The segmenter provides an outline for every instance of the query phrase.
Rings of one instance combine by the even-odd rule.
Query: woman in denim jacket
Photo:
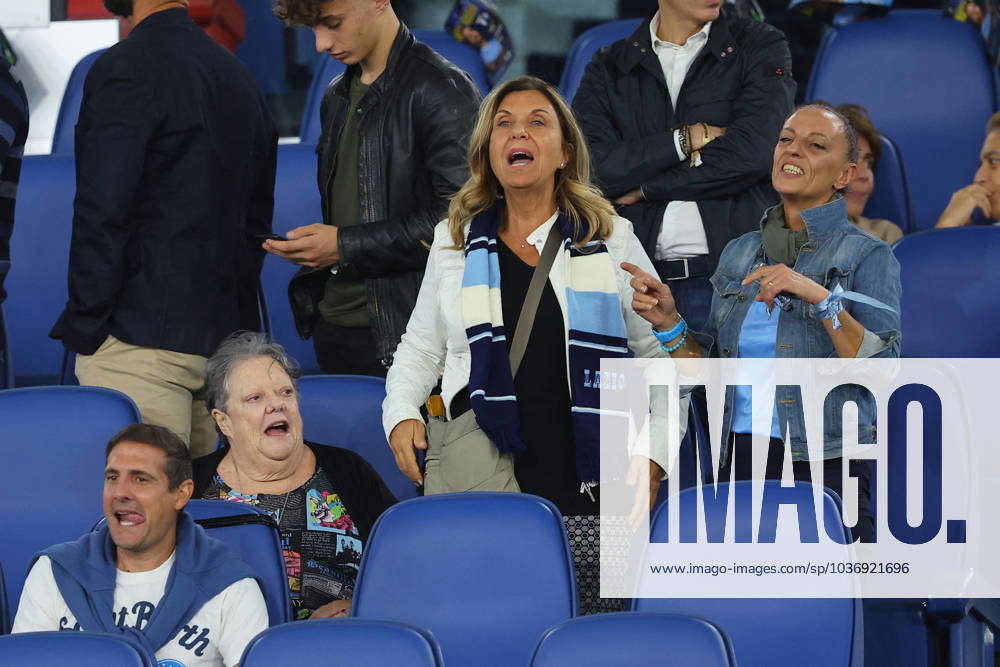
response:
[[[675,357],[864,358],[898,356],[900,336],[900,268],[888,245],[851,225],[841,193],[855,176],[858,138],[849,122],[828,105],[814,104],[799,108],[786,120],[773,153],[772,182],[782,201],[764,213],[758,230],[729,242],[711,279],[714,290],[710,317],[704,332],[689,331],[666,285],[635,267],[622,265],[633,274],[633,309],[651,323],[664,348]],[[875,406],[868,393],[859,385],[845,385],[834,390],[824,404],[824,484],[839,493],[841,489],[842,407],[849,400],[859,405],[859,443],[875,442]],[[785,443],[780,435],[787,429],[796,479],[810,479],[801,396],[795,387],[778,387],[771,431],[771,448],[779,454]],[[723,419],[722,465],[735,467],[735,479],[751,477],[750,457],[732,455],[750,447],[751,420],[749,396],[730,386]],[[864,541],[872,540],[873,526],[870,500],[871,468],[864,465],[859,480],[859,520],[854,532]],[[767,478],[780,477],[783,457],[768,455]]]

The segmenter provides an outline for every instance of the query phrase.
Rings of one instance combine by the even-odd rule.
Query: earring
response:
[[[559,168],[562,169],[564,168],[566,163],[564,162],[562,163],[561,163]]]

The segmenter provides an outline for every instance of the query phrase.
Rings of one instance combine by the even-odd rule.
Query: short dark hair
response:
[[[322,4],[330,0],[274,0],[273,13],[275,17],[293,27],[313,27],[319,23]]]
[[[866,140],[870,147],[873,160],[873,169],[878,165],[882,151],[881,136],[871,121],[866,108],[858,104],[844,103],[834,108],[848,119],[858,135]]]
[[[821,100],[815,100],[803,104],[797,107],[793,112],[793,114],[801,110],[809,108],[816,108],[834,115],[842,123],[845,138],[847,143],[847,154],[848,162],[857,163],[859,155],[858,140],[858,132],[848,117],[828,102]]]
[[[994,131],[1000,129],[1000,112],[995,112],[989,119],[986,126],[986,134],[989,134]]]
[[[151,424],[135,423],[124,428],[114,435],[108,443],[106,449],[106,461],[115,447],[122,442],[134,442],[151,446],[160,450],[165,454],[166,460],[164,467],[164,471],[167,477],[169,490],[173,491],[184,481],[193,478],[192,460],[187,446],[181,438],[169,429],[161,426]]]

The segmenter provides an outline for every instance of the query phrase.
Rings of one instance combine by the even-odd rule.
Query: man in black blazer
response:
[[[94,64],[86,80],[76,135],[77,188],[69,266],[69,302],[50,335],[78,354],[75,372],[81,384],[111,387],[132,396],[146,421],[165,425],[188,441],[195,456],[211,451],[216,437],[211,419],[200,399],[206,360],[224,337],[236,330],[259,328],[257,288],[264,253],[256,236],[271,232],[277,136],[275,126],[251,74],[234,56],[213,41],[189,18],[187,0],[104,0],[109,11],[128,17],[134,27],[128,38],[107,50]]]

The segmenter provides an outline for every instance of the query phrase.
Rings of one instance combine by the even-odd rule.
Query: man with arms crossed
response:
[[[588,66],[572,104],[593,153],[596,175],[607,196],[615,201],[622,216],[629,219],[662,280],[668,281],[677,304],[693,329],[702,329],[707,318],[713,290],[708,281],[727,242],[756,227],[764,210],[778,200],[770,184],[771,155],[783,121],[791,111],[795,89],[788,46],[783,34],[772,26],[733,16],[720,0],[659,0],[657,13],[628,38],[599,51]]]
[[[418,42],[396,16],[389,0],[277,0],[275,14],[284,21],[313,28],[317,50],[347,65],[346,72],[332,81],[322,101],[318,175],[324,223],[311,224],[291,230],[286,241],[267,241],[266,250],[304,267],[291,281],[289,293],[298,332],[304,338],[313,337],[319,365],[325,373],[385,375],[416,300],[436,223],[444,217],[449,196],[458,190],[468,177],[466,146],[478,109],[479,93],[467,76],[426,46]]]
[[[225,544],[210,537],[183,511],[193,491],[191,458],[184,443],[167,428],[137,423],[117,433],[107,445],[103,506],[106,524],[77,540],[49,547],[38,555],[25,583],[12,632],[67,630],[125,633],[145,646],[159,659],[186,667],[231,666],[237,664],[247,643],[268,626],[267,608],[259,586],[248,566]]]

